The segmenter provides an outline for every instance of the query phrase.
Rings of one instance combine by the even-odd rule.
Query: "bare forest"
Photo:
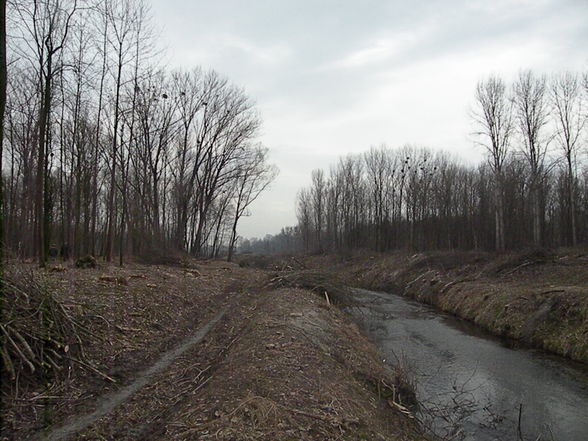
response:
[[[162,66],[166,54],[157,47],[157,33],[147,3],[142,0],[109,0],[98,2],[81,0],[9,2],[8,7],[8,85],[5,120],[3,161],[5,246],[14,257],[34,259],[43,266],[49,257],[77,258],[89,254],[122,264],[127,254],[155,262],[175,252],[187,252],[196,256],[232,256],[237,239],[237,225],[241,217],[248,214],[248,207],[276,176],[276,169],[268,163],[267,149],[256,141],[261,122],[252,100],[220,73],[200,67],[171,71]]]
[[[363,154],[344,156],[327,171],[318,169],[312,172],[311,185],[300,190],[296,203],[298,226],[283,229],[279,235],[242,242],[243,250],[265,253],[300,252],[336,252],[361,248],[382,251],[399,249],[424,250],[513,250],[531,247],[563,247],[584,244],[588,241],[588,126],[588,76],[570,72],[563,72],[549,76],[530,71],[522,71],[511,84],[496,75],[479,82],[474,92],[471,113],[472,143],[487,156],[481,164],[466,163],[453,154],[410,145],[399,148],[373,147]]]
[[[0,440],[234,441],[285,440],[553,440],[586,441],[588,430],[588,73],[586,69],[586,1],[498,2],[455,0],[441,7],[438,2],[316,2],[304,0],[274,2],[149,0],[0,0]]]

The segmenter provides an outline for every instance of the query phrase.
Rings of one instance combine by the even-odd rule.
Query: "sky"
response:
[[[242,88],[255,103],[263,122],[259,139],[269,150],[270,161],[278,166],[281,172],[272,185],[251,207],[251,215],[241,220],[239,234],[244,237],[261,237],[278,233],[283,226],[296,225],[295,199],[299,188],[309,185],[311,170],[318,168],[329,169],[341,156],[365,151],[382,144],[394,147],[410,144],[449,151],[469,162],[480,162],[484,153],[473,142],[471,116],[476,83],[491,74],[498,74],[510,81],[524,68],[547,74],[565,70],[588,71],[588,0],[241,0],[151,0],[155,24],[159,28],[160,42],[166,49],[164,59],[168,67],[188,69],[197,66],[214,69]]]

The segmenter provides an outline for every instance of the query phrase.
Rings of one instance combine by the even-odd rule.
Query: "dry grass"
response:
[[[223,361],[219,363],[207,388],[203,389],[198,401],[185,403],[177,412],[173,423],[169,424],[165,435],[168,440],[208,439],[217,440],[299,440],[422,439],[416,425],[405,415],[411,411],[404,405],[404,393],[393,372],[386,368],[376,350],[360,332],[356,326],[349,323],[345,315],[335,308],[326,307],[326,301],[307,291],[288,288],[283,288],[260,297],[252,296],[255,306],[242,305],[242,309],[248,316],[246,326],[237,331],[239,336]],[[226,323],[224,328],[233,329],[233,323]]]
[[[175,441],[184,440],[325,440],[400,439],[408,441],[424,439],[410,416],[411,393],[402,374],[386,367],[377,351],[341,311],[326,302],[324,291],[328,291],[329,301],[345,303],[345,292],[339,294],[340,284],[307,271],[301,274],[289,263],[281,267],[288,276],[273,284],[315,287],[315,292],[289,288],[274,290],[267,285],[267,273],[220,262],[208,261],[173,267],[129,265],[123,269],[103,264],[97,269],[76,269],[62,264],[57,272],[28,269],[44,279],[70,318],[92,333],[92,341],[85,349],[86,360],[117,383],[110,382],[93,371],[78,369],[65,381],[56,380],[49,386],[31,384],[27,390],[3,391],[3,440],[30,439],[48,425],[57,426],[66,419],[92,411],[100,399],[133,380],[137,373],[146,370],[162,354],[190,335],[220,309],[228,308],[228,312],[203,341],[173,361],[169,367],[153,376],[149,383],[103,417],[74,435],[71,439],[133,441],[138,439]]]
[[[557,255],[553,250],[539,248],[515,253],[509,253],[495,257],[484,267],[483,272],[484,275],[492,276],[497,275],[509,275],[529,266],[534,265],[541,265],[555,262]]]
[[[240,270],[236,265],[210,261],[192,261],[180,266],[169,267],[129,264],[122,268],[102,263],[96,268],[82,269],[69,265],[50,266],[47,270],[40,270],[33,265],[18,264],[8,269],[7,302],[5,309],[3,326],[17,345],[21,344],[14,330],[23,337],[34,354],[34,358],[23,349],[22,354],[33,363],[44,363],[44,368],[34,364],[34,373],[8,339],[5,349],[11,358],[15,373],[12,381],[7,361],[2,376],[2,434],[7,440],[27,439],[30,432],[91,408],[96,397],[115,389],[129,381],[162,353],[190,334],[233,293],[266,280],[260,272]]]
[[[518,252],[495,254],[472,252],[437,252],[413,254],[400,253],[368,256],[334,265],[332,258],[318,259],[314,257],[305,260],[309,266],[328,273],[331,278],[339,278],[342,283],[363,288],[398,293],[432,305],[473,322],[494,334],[514,339],[522,340],[529,344],[588,364],[588,261],[585,250],[574,249],[560,250],[531,249]]]

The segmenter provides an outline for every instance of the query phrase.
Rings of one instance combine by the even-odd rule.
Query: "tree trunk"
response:
[[[122,42],[119,47],[119,53],[117,73],[115,102],[113,135],[112,156],[111,179],[109,198],[109,208],[107,232],[106,243],[106,261],[111,263],[113,249],[115,222],[114,214],[115,210],[114,201],[116,186],[115,182],[116,176],[117,148],[117,136],[120,115],[119,114],[119,108],[122,70]]]
[[[108,25],[108,21],[105,20],[103,38],[103,55],[98,100],[98,108],[94,150],[94,159],[92,177],[92,208],[90,234],[90,240],[89,251],[91,255],[96,255],[96,230],[98,211],[98,199],[99,195],[98,182],[98,165],[101,125],[101,121],[104,85],[106,73],[106,64],[107,56],[106,52]]]
[[[46,140],[48,120],[51,102],[52,57],[50,53],[47,59],[47,73],[42,73],[43,81],[42,89],[43,93],[43,97],[39,113],[38,140],[37,176],[36,193],[37,217],[37,240],[38,262],[40,267],[45,267],[46,261],[45,235],[46,229],[45,197],[46,167],[45,161],[46,157]]]
[[[502,187],[502,178],[499,174],[497,177],[496,175],[495,198],[495,245],[496,251],[505,251],[505,234],[504,211],[504,201]]]
[[[0,171],[2,171],[3,145],[4,136],[6,99],[7,79],[6,44],[6,0],[0,0]],[[0,303],[2,303],[3,295],[2,279],[3,275],[4,239],[4,203],[3,180],[3,174],[0,172]],[[0,306],[0,316],[2,310]]]
[[[575,178],[573,172],[573,167],[571,158],[571,154],[567,156],[568,176],[568,199],[571,234],[572,246],[576,247],[577,243],[576,209],[575,188]]]

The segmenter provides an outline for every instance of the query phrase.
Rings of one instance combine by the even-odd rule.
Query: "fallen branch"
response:
[[[117,383],[117,381],[111,377],[104,373],[99,370],[90,364],[78,359],[71,357],[67,357],[67,359],[79,364],[84,367],[88,369],[105,379],[113,383]]]

